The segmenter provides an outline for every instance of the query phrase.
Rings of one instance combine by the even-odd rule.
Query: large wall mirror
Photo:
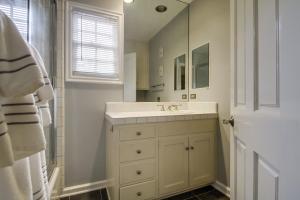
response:
[[[186,54],[179,56],[174,60],[174,90],[176,91],[185,90],[186,86]]]
[[[192,51],[192,87],[193,89],[202,88],[208,88],[209,86],[209,45],[208,43],[204,45],[197,48]]]
[[[134,0],[130,3],[124,3],[124,55],[124,95],[125,101],[187,101],[188,91],[188,63],[189,57],[188,42],[189,6],[188,1],[180,0]]]

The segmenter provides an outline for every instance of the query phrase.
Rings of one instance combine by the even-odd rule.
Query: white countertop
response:
[[[121,102],[119,103],[107,103],[106,108],[106,119],[110,121],[113,124],[124,124],[147,123],[173,121],[184,120],[203,119],[218,118],[217,104],[213,102],[165,102],[129,103]],[[173,104],[180,105],[179,110],[173,111],[159,111],[160,107],[157,105],[165,105],[166,108]]]

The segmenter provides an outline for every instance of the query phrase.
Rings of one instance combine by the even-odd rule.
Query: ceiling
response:
[[[134,3],[130,4],[124,3],[125,27],[124,29],[125,33],[125,39],[129,40],[142,41],[148,41],[154,36],[166,25],[178,14],[187,6],[187,4],[180,2],[176,0],[134,0]],[[163,5],[167,6],[167,11],[163,13],[158,13],[154,8],[159,5]],[[193,0],[182,0],[189,3]]]

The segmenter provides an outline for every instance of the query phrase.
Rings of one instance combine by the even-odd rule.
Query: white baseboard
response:
[[[217,181],[213,184],[212,185],[215,189],[219,191],[225,195],[230,198],[230,187],[229,187],[218,181]]]
[[[65,187],[63,190],[62,195],[60,195],[60,198],[71,196],[75,195],[89,192],[101,189],[106,188],[108,184],[108,181],[106,180],[102,180],[104,181],[101,181],[79,185],[69,187]]]

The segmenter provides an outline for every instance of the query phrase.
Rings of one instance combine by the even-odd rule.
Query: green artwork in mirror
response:
[[[193,50],[192,53],[192,89],[201,88],[209,87],[209,43],[206,44]]]
[[[174,90],[185,90],[185,82],[186,78],[185,73],[186,69],[185,65],[186,67],[186,56],[185,54],[180,56],[179,56],[174,59]]]

